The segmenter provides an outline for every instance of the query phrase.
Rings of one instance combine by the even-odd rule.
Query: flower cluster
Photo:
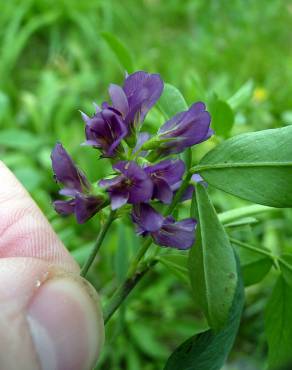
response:
[[[156,134],[151,136],[148,132],[140,132],[141,127],[148,112],[157,101],[163,92],[163,82],[158,74],[151,74],[141,71],[126,76],[123,86],[111,84],[109,88],[110,102],[103,102],[100,107],[96,105],[96,113],[91,117],[82,112],[82,117],[85,123],[85,133],[86,141],[82,144],[91,146],[99,151],[101,157],[110,158],[114,174],[109,178],[102,179],[98,182],[100,194],[96,194],[86,177],[76,166],[60,143],[56,145],[52,153],[52,163],[55,179],[65,187],[59,192],[70,199],[54,201],[54,205],[57,212],[64,215],[75,213],[78,222],[82,224],[110,202],[112,210],[116,210],[127,204],[132,204],[132,219],[136,226],[137,233],[143,236],[150,235],[156,244],[181,249],[189,249],[194,242],[196,220],[189,218],[178,222],[171,216],[164,217],[153,207],[171,203],[174,195],[181,185],[185,170],[185,165],[183,161],[177,158],[177,154],[182,153],[185,149],[208,139],[213,133],[210,127],[210,116],[206,109],[204,103],[198,102],[194,104],[186,111],[179,113],[162,125]],[[185,194],[181,201],[187,198],[189,194]],[[193,192],[191,187],[187,193]],[[175,154],[176,158],[170,157]]]

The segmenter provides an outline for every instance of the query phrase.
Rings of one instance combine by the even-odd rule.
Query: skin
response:
[[[26,370],[83,370],[92,369],[98,357],[104,338],[104,330],[102,316],[98,297],[94,289],[83,279],[79,275],[79,267],[70,255],[56,235],[44,216],[26,191],[4,164],[0,162],[0,369],[11,370],[21,369]]]

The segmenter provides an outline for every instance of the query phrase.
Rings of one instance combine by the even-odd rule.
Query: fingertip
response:
[[[63,274],[47,281],[40,287],[31,301],[28,309],[27,318],[30,327],[31,333],[43,370],[89,370],[94,366],[104,341],[104,327],[101,309],[98,296],[95,290],[91,287],[87,281],[79,277],[69,274]]]

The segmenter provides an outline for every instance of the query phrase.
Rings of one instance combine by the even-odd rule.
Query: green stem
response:
[[[97,239],[87,260],[82,268],[80,275],[84,278],[86,276],[90,267],[94,261],[95,258],[101,246],[107,232],[110,226],[114,220],[116,211],[111,211],[111,212],[106,222],[101,228],[98,235]]]
[[[138,251],[137,254],[131,264],[128,271],[127,276],[130,278],[134,275],[137,269],[138,265],[140,261],[143,257],[152,243],[152,239],[149,237],[146,239],[145,239],[141,247]]]
[[[278,209],[261,205],[250,205],[252,206],[247,206],[238,208],[218,214],[219,219],[221,223],[226,224],[230,223],[244,217],[251,216],[261,213],[268,212],[273,212],[278,211]]]
[[[206,165],[201,165],[195,166],[190,169],[190,172],[193,174],[199,172],[210,170],[224,169],[233,168],[247,168],[268,167],[292,167],[292,162],[256,162],[250,163],[246,162],[240,162],[238,163],[221,163]]]
[[[181,199],[183,195],[189,184],[192,175],[189,171],[186,176],[181,185],[179,189],[175,195],[172,202],[166,210],[164,214],[166,216],[171,214],[174,210]]]
[[[120,286],[112,297],[108,305],[105,307],[104,312],[104,323],[107,324],[110,319],[115,312],[124,301],[132,290],[157,261],[152,261],[151,263],[146,266],[143,270],[137,272],[132,276],[126,279],[124,283]]]
[[[273,256],[270,252],[263,249],[259,248],[256,247],[245,243],[233,238],[229,238],[230,242],[244,248],[252,251],[263,255],[268,257],[274,260],[278,257]]]

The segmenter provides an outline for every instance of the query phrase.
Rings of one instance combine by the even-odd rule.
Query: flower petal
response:
[[[161,178],[157,178],[154,182],[154,186],[152,198],[154,199],[155,198],[166,204],[170,204],[172,200],[173,196],[173,192],[171,188],[167,182],[163,179]]]
[[[197,223],[196,220],[190,218],[177,222],[176,222],[171,218],[166,218],[160,230],[156,231],[151,234],[153,238],[158,245],[163,246],[170,247],[183,250],[188,249],[192,246],[195,240],[195,228]]]
[[[111,84],[109,88],[109,94],[114,108],[118,110],[122,115],[124,117],[128,114],[129,110],[128,100],[124,91],[121,87],[115,84]]]
[[[76,166],[69,155],[63,147],[61,143],[57,143],[54,148],[51,155],[52,165],[56,180],[64,185],[70,189],[74,189],[82,192],[84,188],[88,190],[91,186],[85,176]]]
[[[183,161],[179,159],[175,160],[171,159],[167,159],[162,161],[157,164],[149,166],[145,168],[145,172],[149,174],[153,180],[153,178],[161,178],[167,182],[170,186],[175,184],[182,180],[182,177],[184,173],[185,169],[185,165]]]
[[[129,197],[129,193],[127,192],[120,191],[116,190],[113,190],[110,194],[111,202],[111,206],[112,210],[115,210],[121,207],[127,203]]]
[[[139,229],[139,233],[148,232],[154,232],[160,229],[163,223],[164,219],[162,215],[160,214],[153,208],[150,205],[143,203],[139,204],[138,204],[133,207],[132,217],[133,221],[137,224]]]
[[[129,112],[126,118],[126,122],[131,125],[135,120],[139,119],[139,122],[143,122],[146,115],[153,105],[154,105],[161,95],[163,90],[163,82],[159,74],[150,74],[143,71],[139,71],[127,76],[127,77],[124,83],[123,89],[127,97],[129,105]]]
[[[95,114],[90,120],[91,121],[86,120],[85,133],[87,139],[85,143],[87,145],[91,145],[94,147],[102,149],[104,156],[109,157],[113,157],[116,153],[117,148],[122,140],[127,134],[128,131],[126,126],[122,119],[120,113],[112,108],[105,108],[105,105],[103,103],[103,110]]]
[[[213,133],[210,127],[211,118],[209,113],[205,109],[205,103],[199,102],[192,105],[188,111],[179,113],[163,125],[160,129],[158,133],[161,139],[173,139],[164,143],[160,152],[166,155],[182,152],[186,148],[199,143],[208,139]]]
[[[78,194],[75,198],[76,199],[75,206],[75,213],[77,221],[79,224],[83,224],[95,214],[98,212],[103,203],[104,202],[102,198],[94,196],[86,196],[82,194]]]
[[[74,213],[75,205],[75,199],[65,201],[59,200],[53,202],[53,205],[57,213],[58,213],[61,215],[69,215],[73,213]]]

